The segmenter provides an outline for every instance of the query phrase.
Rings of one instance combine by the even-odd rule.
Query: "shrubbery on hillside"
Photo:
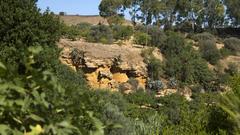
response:
[[[215,40],[213,41],[217,40],[215,39],[214,35],[211,34],[207,32],[202,32],[204,33],[200,33],[193,36],[192,39],[193,39],[199,42],[201,41],[210,40]]]
[[[225,39],[224,43],[225,47],[226,48],[230,50],[235,53],[238,52],[240,52],[240,39],[232,37],[230,38]]]
[[[71,39],[73,41],[78,40],[76,39],[80,38],[80,33],[81,33],[77,28],[76,26],[68,26],[63,24],[62,27],[62,35],[66,38]]]
[[[214,77],[208,68],[207,63],[202,59],[200,55],[197,51],[193,50],[192,46],[187,44],[182,36],[177,33],[170,32],[168,37],[165,43],[161,48],[162,53],[164,54],[167,60],[166,61],[166,65],[164,69],[165,73],[170,77],[173,77],[182,82],[192,84],[200,84],[205,87],[212,79]],[[206,90],[208,90],[207,87]]]
[[[149,59],[147,65],[149,77],[153,80],[159,80],[161,76],[161,74],[162,76],[164,72],[163,69],[163,65],[161,61],[160,60],[153,57]]]
[[[166,35],[163,30],[156,26],[143,26],[139,25],[135,27],[136,32],[138,32],[147,33],[151,38],[149,39],[148,44],[149,46],[153,46],[160,47],[165,41],[167,37],[166,36]]]
[[[117,25],[113,25],[112,27],[111,25],[113,32],[113,36],[115,40],[126,40],[130,39],[130,38],[133,34],[133,28],[130,26]]]
[[[221,56],[220,57],[220,53],[216,46],[216,44],[214,40],[203,40],[205,41],[200,41],[199,45],[200,47],[200,51],[202,55],[203,58],[209,62],[214,65],[217,64],[217,63]]]
[[[63,29],[62,32],[63,36],[72,40],[76,40],[79,38],[86,38],[87,40],[87,41],[99,43],[104,43],[109,44],[114,42],[112,41],[122,40],[126,40],[130,39],[133,34],[133,28],[132,26],[114,25],[109,26],[105,25],[92,25],[88,23],[81,23],[74,26],[69,26],[63,25]]]
[[[109,26],[103,25],[98,25],[91,27],[89,34],[87,37],[87,40],[91,42],[98,42],[102,43],[109,44],[113,42],[113,35],[112,31]]]
[[[240,91],[240,75],[238,74],[235,75],[235,76],[231,78],[230,85],[232,89],[233,90],[229,92],[221,98],[220,103],[221,108],[230,115],[230,116],[234,121],[235,134],[239,134],[240,132],[240,120],[239,115],[240,109],[239,111]]]
[[[151,36],[146,33],[142,32],[136,32],[134,35],[134,41],[136,44],[143,45],[149,45],[151,40]]]
[[[233,129],[235,123],[231,123],[230,115],[239,126],[239,111],[238,105],[239,98],[239,77],[232,81],[233,93],[223,99],[222,109],[229,113],[224,112],[215,105],[218,94],[214,93],[214,97],[207,94],[192,96],[193,101],[188,101],[181,96],[177,94],[164,97],[156,98],[154,92],[144,91],[137,90],[137,80],[130,79],[128,82],[135,86],[136,91],[128,95],[122,95],[121,93],[106,91],[90,91],[87,85],[80,70],[76,72],[72,71],[69,67],[61,64],[59,60],[59,50],[55,44],[64,33],[61,22],[54,15],[48,12],[40,13],[36,6],[36,0],[6,0],[0,2],[0,57],[0,134],[23,134],[38,135],[42,134],[61,135],[105,135],[121,135],[178,134],[182,135],[199,134],[234,134]],[[174,77],[180,81],[186,83],[203,85],[206,90],[212,76],[207,67],[206,63],[192,47],[185,42],[183,37],[175,33],[168,33],[166,41],[160,45],[167,60],[167,65],[164,69],[169,77]],[[71,28],[79,27],[87,33],[89,28],[89,33],[87,37],[94,42],[101,42],[108,43],[112,42],[113,37],[111,28],[105,25],[91,26],[85,25],[79,26],[75,26]],[[153,79],[157,79],[161,74],[161,65],[158,60],[148,57],[151,51],[146,51],[146,57],[149,62],[149,68],[153,73]],[[73,54],[76,64],[81,56]],[[229,73],[234,74],[235,71],[231,69]]]
[[[91,27],[92,27],[92,25],[88,23],[80,23],[76,25],[77,30],[79,30],[79,33],[81,37],[87,37],[89,35]]]

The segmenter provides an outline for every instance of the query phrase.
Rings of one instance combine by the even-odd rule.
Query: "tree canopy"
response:
[[[100,15],[104,17],[108,16],[112,16],[121,13],[123,15],[125,11],[129,11],[133,22],[139,21],[147,25],[152,24],[164,26],[166,28],[170,28],[177,24],[189,22],[191,23],[193,30],[195,25],[199,27],[210,28],[210,29],[218,27],[227,26],[225,25],[238,26],[239,24],[240,13],[239,10],[239,0],[224,0],[226,1],[220,0],[118,0],[102,0],[99,7]]]

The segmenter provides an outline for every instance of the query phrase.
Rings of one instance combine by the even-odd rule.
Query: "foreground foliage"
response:
[[[81,71],[74,72],[69,68],[59,62],[59,50],[56,45],[61,36],[66,36],[66,29],[54,15],[48,11],[41,13],[36,6],[36,1],[32,0],[9,0],[7,1],[0,1],[0,47],[0,134],[7,135],[21,135],[25,134],[34,135],[44,134],[63,135],[89,135],[143,135],[176,134],[180,135],[201,134],[234,134],[238,133],[239,127],[239,112],[238,108],[239,92],[239,78],[233,81],[233,92],[223,98],[223,102],[221,108],[217,105],[219,94],[211,92],[213,76],[207,67],[206,61],[202,59],[200,54],[192,49],[191,45],[189,45],[179,33],[169,32],[166,35],[157,29],[147,29],[150,31],[137,30],[147,37],[147,44],[150,43],[161,48],[167,60],[163,66],[158,60],[149,55],[144,54],[149,68],[152,79],[156,80],[165,75],[170,78],[175,78],[182,83],[191,85],[204,87],[208,92],[201,94],[199,88],[193,93],[191,101],[188,101],[178,93],[164,97],[156,98],[155,91],[144,91],[138,89],[136,80],[130,78],[129,83],[135,85],[135,92],[128,95],[107,91],[96,91],[90,90],[86,84]],[[125,27],[119,30],[118,27],[101,25],[95,26],[90,26],[87,24],[81,24],[73,28],[84,30],[83,35],[73,34],[73,39],[83,36],[93,42],[98,42],[111,43],[113,38],[120,39],[128,39],[131,34],[131,28]],[[229,69],[229,74],[235,74],[235,70]],[[153,35],[163,35],[163,37],[155,36]],[[114,36],[111,34],[114,29]],[[92,37],[88,37],[89,33]],[[146,51],[145,53],[152,54]]]

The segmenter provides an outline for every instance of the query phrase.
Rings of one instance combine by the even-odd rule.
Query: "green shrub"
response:
[[[36,57],[42,49],[41,47],[29,47],[28,51],[25,52],[25,61],[24,65],[26,69],[25,74],[20,75],[16,69],[9,71],[7,67],[12,65],[3,66],[0,62],[0,75],[1,85],[0,83],[1,94],[0,94],[6,103],[0,105],[2,116],[0,119],[2,123],[1,127],[5,129],[1,129],[1,133],[6,134],[10,133],[11,134],[20,133],[26,132],[34,134],[34,129],[32,128],[37,128],[41,130],[39,133],[50,134],[54,133],[57,134],[87,134],[98,130],[101,132],[103,126],[99,120],[91,115],[84,107],[84,103],[79,104],[79,98],[81,97],[82,101],[87,101],[88,97],[82,94],[79,90],[68,89],[68,90],[63,87],[62,86],[54,74],[48,71],[34,66]],[[15,77],[9,76],[9,73],[14,73]],[[90,128],[85,125],[93,125]],[[63,109],[67,106],[67,110]],[[73,119],[66,119],[70,117]],[[73,88],[72,86],[67,88]],[[17,82],[13,81],[16,80]]]
[[[125,97],[128,101],[130,103],[141,106],[142,105],[146,105],[146,106],[150,105],[155,106],[156,100],[154,96],[154,93],[149,92],[149,93],[146,92],[142,90],[140,90],[138,91],[133,93],[125,96]]]
[[[153,54],[154,48],[150,47],[152,48],[143,49],[141,52],[141,56],[144,58],[144,62],[147,63],[148,63],[149,59],[153,57],[154,57]]]
[[[202,32],[204,33],[200,33],[193,36],[192,39],[199,42],[202,41],[208,40],[212,40],[216,41],[215,37],[213,37],[215,36],[211,34],[206,32]]]
[[[151,37],[150,44],[151,45],[158,47],[161,47],[164,43],[167,37],[164,32],[163,30],[162,30],[158,27],[153,26],[149,28],[148,27],[148,32],[147,32],[150,36]]]
[[[162,48],[160,48],[163,54],[167,57],[175,55],[179,55],[179,53],[181,53],[184,49],[185,45],[185,41],[183,36],[182,36],[178,33],[172,32],[168,32],[168,36],[165,42],[161,47]]]
[[[0,57],[2,60],[2,62],[12,65],[11,69],[14,68],[19,68],[19,71],[22,71],[20,65],[23,65],[23,59],[25,55],[24,51],[25,52],[29,46],[41,46],[44,48],[42,53],[51,49],[52,53],[47,53],[44,55],[52,59],[45,59],[44,63],[53,61],[51,60],[56,58],[54,55],[59,55],[54,53],[57,49],[57,46],[54,44],[60,39],[62,32],[62,25],[57,17],[52,13],[48,10],[42,13],[38,12],[38,9],[35,4],[35,1],[31,0],[22,1],[18,0],[10,0],[8,1],[1,1],[0,8],[2,9],[1,11],[0,18],[2,18],[0,21]]]
[[[83,92],[86,88],[82,79],[67,67],[61,65],[58,59],[59,57],[59,50],[56,44],[61,36],[62,32],[62,26],[60,22],[53,13],[47,11],[43,13],[37,8],[35,0],[9,0],[0,2],[1,13],[0,16],[2,18],[0,22],[0,47],[0,60],[6,65],[0,64],[0,96],[4,103],[0,103],[1,117],[0,134],[39,134],[32,131],[37,128],[41,130],[41,134],[90,134],[90,132],[94,132],[99,133],[103,132],[103,125],[101,121],[92,115],[94,114],[85,109],[90,98]]]
[[[163,69],[163,65],[161,61],[160,60],[153,57],[149,59],[147,65],[148,72],[149,76],[152,80],[156,80],[160,79],[160,78],[163,74],[164,73]]]
[[[240,50],[240,39],[232,37],[230,38],[228,38],[224,40],[224,44],[225,48],[226,48],[232,51],[233,52],[239,52]]]
[[[225,58],[228,57],[228,56],[233,54],[232,51],[224,47],[225,48],[222,48],[218,51],[220,51],[221,58]]]
[[[234,123],[231,119],[229,115],[229,114],[226,113],[223,109],[218,106],[211,106],[213,107],[209,107],[209,112],[210,110],[209,117],[207,127],[207,131],[213,134],[219,134],[224,131],[226,135],[227,134],[234,134]]]
[[[230,63],[228,66],[228,68],[224,70],[225,72],[226,73],[230,75],[231,76],[233,76],[239,73],[240,72],[239,67],[239,66],[234,63]]]
[[[78,29],[80,31],[79,34],[81,37],[87,37],[89,35],[91,27],[92,27],[92,24],[88,23],[80,23],[76,25],[76,29]]]
[[[203,40],[205,41],[200,41],[199,46],[200,44],[200,51],[201,53],[203,58],[209,62],[214,65],[217,64],[218,60],[219,62],[220,57],[220,53],[216,46],[215,41],[211,40]]]
[[[130,26],[117,25],[113,25],[112,28],[113,32],[113,36],[115,40],[126,40],[130,39],[133,34],[133,28]]]
[[[151,39],[150,35],[149,35],[146,33],[140,32],[136,32],[134,35],[134,41],[136,44],[145,45],[149,45]]]
[[[104,108],[102,113],[103,113],[101,117],[102,121],[104,121],[106,124],[107,125],[105,129],[104,130],[106,135],[121,135],[132,134],[134,131],[133,125],[130,120],[129,118],[125,117],[125,115],[119,110],[117,106],[110,104],[112,103],[108,103],[103,106],[103,108]]]
[[[138,25],[138,27],[137,25],[135,29],[138,33],[139,32],[147,33],[151,38],[152,39],[147,42],[149,42],[148,44],[158,47],[160,47],[165,41],[167,37],[163,30],[162,31],[159,27],[155,26],[146,26]]]
[[[171,124],[176,124],[180,123],[182,118],[181,117],[181,111],[182,109],[186,109],[187,105],[187,103],[185,99],[181,96],[177,94],[173,94],[173,95],[166,96],[159,99],[158,100],[160,101],[157,101],[163,105],[161,108],[158,109],[164,111],[164,114],[168,116],[168,119]]]
[[[220,107],[227,113],[228,113],[235,123],[234,127],[235,129],[235,134],[239,134],[240,132],[240,119],[239,114],[240,110],[239,106],[240,102],[240,76],[238,75],[236,75],[231,79],[230,84],[232,91],[228,92],[227,94],[223,95],[220,101]]]
[[[90,32],[87,38],[88,41],[93,42],[108,44],[111,44],[113,41],[113,35],[112,31],[109,26],[103,25],[99,25],[91,27]]]
[[[87,106],[88,110],[92,110],[93,112],[97,112],[93,115],[95,116],[101,120],[105,126],[104,131],[105,134],[110,135],[115,134],[124,135],[128,133],[132,133],[133,131],[133,127],[132,123],[129,118],[127,118],[125,114],[128,110],[128,103],[125,99],[121,93],[115,92],[111,92],[107,90],[98,90],[93,92],[88,92],[90,97],[89,105]]]
[[[77,28],[76,26],[70,26],[64,25],[63,27],[63,31],[62,35],[66,38],[71,39],[73,41],[78,40],[76,39],[80,37],[80,33],[81,33]]]
[[[164,68],[165,74],[170,77],[174,77],[175,78],[181,82],[192,84],[196,83],[200,83],[202,85],[207,85],[212,78],[212,74],[208,68],[207,63],[203,60],[198,52],[193,50],[192,45],[188,45],[184,40],[184,38],[180,35],[176,33],[169,33],[169,37],[167,39],[165,43],[161,48],[161,50],[165,56],[167,60]]]
[[[157,113],[158,112],[151,112],[153,113],[149,115],[146,119],[142,120],[134,120],[133,123],[134,123],[135,135],[159,135],[164,129],[167,122],[167,120],[165,116]]]

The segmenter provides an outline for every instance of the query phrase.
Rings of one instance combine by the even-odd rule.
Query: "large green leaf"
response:
[[[4,124],[0,124],[0,134],[3,135],[8,135],[11,130],[12,129],[8,126]]]
[[[34,114],[30,114],[28,117],[36,121],[41,122],[45,122],[45,120],[39,116]]]
[[[0,62],[0,68],[6,70],[6,68],[4,64]]]
[[[17,86],[10,82],[2,84],[0,84],[0,90],[8,90],[9,89],[14,90],[19,93],[25,95],[26,93],[26,89],[25,89],[21,87]]]
[[[104,126],[102,122],[98,119],[93,116],[93,112],[87,112],[90,118],[92,119],[96,129],[95,131],[90,131],[90,135],[104,135]]]

